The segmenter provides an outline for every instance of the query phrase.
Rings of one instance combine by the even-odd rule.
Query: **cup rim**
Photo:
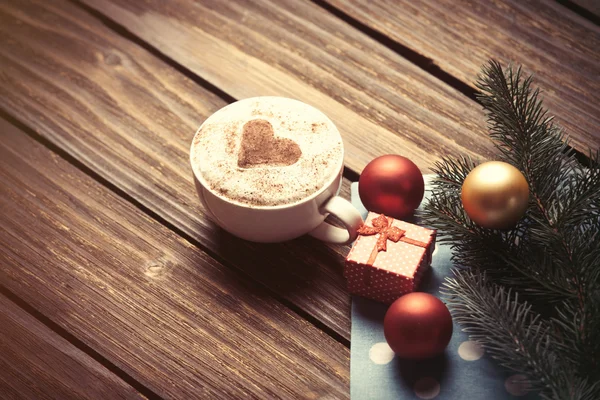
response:
[[[195,179],[200,183],[202,187],[216,197],[225,202],[242,208],[262,210],[271,210],[284,209],[297,206],[308,202],[319,196],[333,184],[343,172],[345,151],[343,140],[338,128],[332,120],[320,110],[313,106],[302,101],[296,99],[279,96],[257,96],[253,97],[241,99],[234,102],[230,103],[209,115],[198,128],[192,139],[189,154],[190,163]],[[264,206],[266,205],[252,205],[227,198],[212,189],[205,180],[201,173],[197,172],[197,168],[193,160],[195,139],[204,125],[214,114],[231,106],[241,101],[248,101],[258,99],[264,99],[266,98],[285,99],[299,102],[314,108],[323,114],[323,116],[329,120],[340,138],[341,152],[341,156],[339,160],[339,168],[336,169],[336,173],[331,175],[331,177],[325,182],[321,188],[310,195],[295,202],[278,205]]]

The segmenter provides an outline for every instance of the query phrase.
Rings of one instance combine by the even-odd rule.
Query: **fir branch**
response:
[[[553,351],[553,344],[549,333],[550,327],[548,323],[531,311],[531,305],[518,302],[518,295],[500,286],[488,283],[483,273],[476,273],[466,270],[454,270],[454,278],[447,278],[441,291],[456,321],[464,326],[470,337],[482,345],[490,355],[506,367],[530,377],[530,383],[533,389],[541,390],[544,395],[560,393],[561,370],[557,370],[556,356]]]
[[[570,284],[572,293],[578,298],[580,308],[583,308],[584,289],[581,264],[576,262],[577,254],[571,243],[576,242],[568,228],[578,225],[560,223],[583,215],[589,217],[591,210],[584,205],[595,204],[600,196],[600,181],[595,179],[598,168],[593,168],[590,179],[581,179],[581,166],[577,163],[561,129],[554,125],[539,99],[539,90],[531,90],[532,76],[521,80],[521,68],[514,69],[509,65],[506,76],[499,62],[491,61],[484,68],[476,86],[483,92],[478,96],[487,112],[490,135],[495,141],[505,160],[511,162],[523,171],[530,186],[533,203],[528,216],[537,223],[529,230],[531,247],[537,250],[542,247],[551,253],[553,263],[569,272],[571,278],[566,280]],[[573,209],[572,205],[576,205],[581,212],[568,214]],[[556,278],[559,274],[551,274]]]
[[[432,182],[434,189],[438,192],[443,191],[460,192],[462,183],[468,174],[476,165],[470,158],[462,156],[455,159],[447,157],[442,158],[441,162],[436,162],[432,170],[436,176]]]
[[[545,320],[538,314],[532,311],[532,305],[526,302],[519,301],[518,294],[487,281],[485,274],[466,270],[454,270],[454,278],[447,278],[442,287],[441,292],[456,321],[464,326],[464,331],[468,333],[471,339],[481,344],[491,357],[499,361],[501,365],[529,377],[530,389],[539,391],[543,399],[575,399],[586,400],[597,399],[600,394],[600,383],[576,374],[582,367],[576,357],[560,358],[560,353],[568,347],[556,343],[556,336],[552,328],[555,324],[551,321]],[[563,327],[567,329],[572,325],[566,322]]]
[[[499,231],[484,229],[473,223],[463,209],[460,197],[461,184],[475,165],[469,158],[443,159],[433,170],[438,176],[433,185],[432,195],[421,216],[424,220],[442,231],[441,241],[451,243],[454,251],[453,260],[459,267],[454,279],[449,279],[444,288],[449,305],[459,322],[465,324],[472,337],[484,344],[488,351],[504,365],[528,376],[544,398],[600,399],[600,332],[600,149],[590,153],[589,162],[584,166],[578,162],[561,128],[556,125],[543,107],[538,89],[532,89],[533,77],[523,77],[521,68],[508,67],[505,72],[499,63],[492,60],[483,67],[476,86],[482,91],[478,97],[487,113],[490,135],[495,142],[501,159],[510,163],[522,171],[528,182],[531,194],[530,205],[525,217],[513,230]]]

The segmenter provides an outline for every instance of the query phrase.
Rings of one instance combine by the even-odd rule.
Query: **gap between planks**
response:
[[[370,27],[336,7],[323,0],[309,0],[334,16],[342,20],[348,24],[404,58],[413,64],[464,95],[468,98],[480,104],[476,97],[478,91],[470,85],[440,68],[433,60],[402,44],[390,37]]]
[[[0,295],[4,296],[29,315],[75,347],[90,357],[116,376],[139,392],[149,400],[162,399],[159,395],[138,381],[126,372],[114,364],[99,353],[83,342],[66,330],[51,320],[4,286],[0,283]]]
[[[108,361],[104,362],[105,360],[103,356],[97,354],[94,350],[89,348],[84,342],[78,342],[78,339],[70,334],[69,330],[63,329],[42,313],[37,311],[36,307],[30,305],[28,301],[24,301],[21,297],[17,296],[13,292],[2,285],[0,285],[0,294],[4,294],[26,311],[35,318],[71,343],[84,352],[104,365],[109,366],[113,365]],[[97,182],[83,172],[86,171],[81,171],[68,162],[70,161],[62,159],[59,154],[56,159],[61,161],[66,165],[72,167],[76,171],[82,173],[86,177],[90,179],[90,182],[97,184]],[[29,137],[29,140],[40,145],[40,148],[51,152],[51,149],[49,149],[41,143],[38,142],[27,133],[21,130],[20,132],[25,138]],[[146,390],[145,393],[149,398],[160,398],[155,392]],[[115,200],[120,198],[114,193],[108,189],[107,195],[112,194]],[[123,378],[128,378],[129,374],[124,373],[118,375]],[[131,207],[133,205],[126,201],[123,201],[123,205]],[[131,377],[132,381],[126,381],[131,384],[135,383],[135,379]],[[145,386],[139,387],[139,384],[135,389],[143,389]],[[103,188],[102,184],[98,184],[98,188]],[[274,299],[274,304],[278,303],[276,299]],[[256,284],[257,283],[251,280],[252,284]],[[293,318],[293,313],[288,314]],[[157,225],[163,228],[166,228],[162,225]],[[242,280],[248,280],[241,276]],[[117,372],[121,370],[117,366]],[[93,354],[86,350],[90,349]],[[4,122],[9,126],[10,126],[8,122]],[[323,337],[328,337],[325,333]],[[149,223],[152,219],[148,219]],[[168,228],[165,232],[169,232]],[[297,321],[301,321],[300,317]],[[306,326],[310,326],[309,322]],[[315,328],[315,332],[319,331]],[[70,339],[74,337],[74,341]],[[16,126],[17,130],[20,127]],[[135,208],[131,209],[135,211]],[[158,223],[155,220],[154,223]],[[35,194],[33,197],[36,198]]]
[[[237,101],[237,99],[184,66],[166,55],[146,41],[137,36],[122,25],[103,14],[99,11],[78,0],[66,0],[84,10],[118,35],[128,40],[141,47],[198,85],[219,97],[225,102],[230,103]],[[360,174],[347,166],[344,166],[343,176],[351,182],[357,182]],[[457,86],[464,85],[466,92],[460,91],[468,97],[472,96],[474,100],[474,91],[469,86],[446,73],[440,70],[442,74],[448,75],[449,79],[453,79],[457,81]],[[310,0],[324,8],[329,5],[319,0]],[[375,35],[377,32],[361,24],[365,30],[370,30]],[[391,47],[389,48],[404,56],[404,55],[395,49]],[[177,233],[180,230],[174,225],[173,228]],[[187,238],[186,234],[182,231],[181,235]],[[370,32],[362,31],[370,36]],[[418,58],[419,57],[418,53],[414,52]],[[413,50],[407,49],[407,53]],[[163,224],[171,224],[166,221]],[[342,338],[344,342],[348,341],[344,338]],[[150,209],[148,212],[154,214]],[[412,61],[409,57],[404,57],[406,58]],[[469,89],[473,93],[469,94]],[[140,203],[140,207],[145,207]],[[163,219],[157,215],[157,218]]]
[[[186,67],[166,55],[149,43],[136,35],[122,25],[106,16],[97,10],[78,0],[66,0],[85,11],[115,33],[125,39],[139,46],[198,85],[219,97],[227,103],[231,103],[237,101],[237,99],[218,87],[209,82]]]
[[[372,28],[335,6],[329,3],[325,0],[309,0],[334,16],[342,20],[351,26],[367,35],[379,43],[403,57],[426,72],[458,91],[479,105],[483,106],[481,102],[477,97],[480,93],[474,86],[454,76],[437,65],[434,60],[404,45],[383,33]],[[579,15],[599,25],[600,25],[600,18],[586,9],[568,0],[554,0]],[[573,151],[578,161],[587,166],[591,160],[588,155],[569,145],[565,148],[565,153]],[[360,174],[356,173],[356,182]]]
[[[585,18],[599,26],[600,24],[600,3],[596,2],[596,3],[592,2],[595,0],[581,0],[577,1],[565,0],[554,0],[558,3],[584,18]]]
[[[342,289],[339,280],[340,275],[338,270],[333,269],[340,264],[340,256],[343,256],[344,248],[329,246],[320,246],[314,257],[308,257],[305,263],[297,262],[308,249],[312,249],[315,239],[298,239],[298,244],[275,246],[275,248],[280,254],[273,257],[267,256],[266,268],[252,266],[260,265],[262,258],[260,250],[267,251],[264,246],[257,249],[251,243],[234,239],[226,241],[231,244],[230,252],[219,246],[222,232],[210,224],[197,230],[197,226],[179,225],[181,218],[172,222],[189,235],[197,239],[199,243],[208,243],[207,246],[228,260],[230,265],[234,265],[238,269],[245,271],[241,276],[252,275],[253,278],[260,280],[263,284],[273,288],[273,291],[292,302],[319,320],[323,321],[346,340],[345,344],[349,343],[349,322],[348,313],[342,312],[349,304],[349,298],[346,291]],[[118,178],[113,182],[112,175],[102,168],[94,169],[98,165],[97,161],[89,163],[86,154],[80,157],[75,145],[75,150],[68,145],[68,141],[54,140],[62,138],[63,134],[77,142],[77,135],[68,135],[73,132],[68,122],[66,126],[61,126],[56,135],[50,134],[46,131],[44,136],[45,129],[41,129],[40,135],[55,144],[69,154],[118,187],[124,190],[133,197],[169,221],[173,221],[167,211],[166,216],[162,213],[160,207],[156,207],[154,201],[146,202],[144,196],[136,197],[136,191],[129,192],[131,186],[123,184]],[[212,101],[219,98],[180,75],[176,70],[173,78],[168,82],[176,87],[189,93],[200,94],[215,98],[204,103],[197,103],[202,107],[209,107],[226,103],[221,100]],[[197,206],[197,195],[190,189],[188,193],[176,193],[177,197],[189,206],[188,212],[182,217],[192,221],[192,225],[199,223],[202,219],[194,211],[198,211],[203,214]],[[45,114],[45,110],[40,110],[41,114],[28,114],[31,110],[27,109],[21,118],[20,110],[24,107],[11,107],[9,101],[8,106],[5,102],[5,109],[9,110],[14,115],[18,115],[19,119],[35,129],[39,128],[37,124],[38,118],[43,125],[49,116]],[[78,16],[87,18],[82,18],[93,26],[102,27],[108,34],[121,42],[128,42],[131,46],[131,50],[139,47],[114,33],[84,11],[69,3],[71,9],[78,11]],[[148,62],[151,68],[157,68],[159,72],[172,70],[172,68],[161,69],[159,64],[165,64],[144,50],[144,62]],[[318,282],[315,287],[315,296],[303,296],[302,292],[308,288],[307,283],[316,278],[317,275],[322,275],[324,279],[323,283]],[[348,199],[349,196],[349,182],[345,179],[341,194]],[[148,163],[143,157],[139,157],[141,164],[152,168],[156,166],[160,167],[159,163]],[[293,271],[296,266],[315,266],[296,274]],[[172,192],[166,195],[168,209],[174,205],[171,199]],[[121,165],[118,160],[112,159],[107,165]],[[232,250],[235,254],[240,247],[241,257],[232,255]],[[142,182],[147,183],[148,176],[142,174]],[[248,271],[256,271],[264,274],[257,279],[255,272]],[[134,163],[126,163],[125,167],[136,167]],[[109,147],[105,149],[101,146],[109,154],[114,155]],[[162,196],[157,199],[160,204],[166,198]],[[193,188],[193,184],[184,186],[186,190]],[[153,181],[161,187],[161,179]],[[116,132],[119,138],[125,137],[120,132]],[[105,106],[106,102],[98,101],[100,106]],[[176,184],[183,184],[178,176]],[[145,149],[141,150],[136,147],[135,150],[144,153]],[[206,236],[207,232],[212,235],[212,239]],[[178,164],[179,171],[184,166]],[[326,309],[331,309],[333,313],[328,313]],[[157,154],[160,162],[162,155]],[[102,159],[101,166],[107,161]],[[307,319],[303,319],[306,323],[311,324]],[[183,154],[178,154],[182,157],[179,161],[183,160]],[[155,139],[152,144],[158,144]],[[127,179],[125,183],[132,184]],[[57,128],[52,125],[51,130]],[[116,143],[119,147],[122,143]],[[291,258],[289,251],[293,254]],[[184,85],[181,81],[186,81]],[[194,124],[194,129],[198,126]],[[186,139],[186,149],[188,144]],[[183,198],[178,197],[183,194]],[[204,242],[205,238],[209,242]],[[285,259],[290,257],[290,261]],[[340,345],[345,346],[338,341]],[[320,329],[323,333],[328,334]],[[56,114],[55,110],[52,114]]]
[[[505,64],[511,62],[522,67],[526,75],[533,74],[535,81],[534,87],[540,88],[545,106],[569,135],[574,147],[580,156],[597,146],[598,140],[594,123],[597,111],[594,107],[597,68],[598,64],[593,42],[598,42],[597,27],[585,19],[586,11],[570,9],[565,3],[552,0],[536,0],[537,6],[523,4],[523,9],[517,7],[520,3],[513,0],[504,0],[483,5],[472,12],[467,1],[437,3],[430,0],[417,0],[413,6],[411,1],[398,0],[397,4],[359,0],[312,0],[323,1],[342,14],[346,15],[382,35],[409,46],[420,49],[426,60],[431,59],[443,70],[463,81],[468,82],[480,72],[480,66],[490,58],[496,58]],[[540,11],[539,24],[528,24],[522,21]],[[587,6],[590,0],[574,0],[566,3],[579,3]],[[470,43],[471,51],[463,51],[470,46],[462,46],[463,42]],[[556,34],[561,37],[556,43],[551,40]],[[488,33],[483,27],[489,25],[492,33]],[[495,35],[495,28],[502,32]],[[434,31],[424,27],[438,28]]]
[[[16,127],[33,139],[91,178],[129,203],[177,235],[185,239],[223,265],[258,284],[272,297],[302,318],[346,347],[350,349],[350,341],[306,311],[303,310],[292,302],[279,295],[268,286],[255,279],[249,274],[243,272],[218,254],[181,229],[146,206],[122,189],[91,169],[61,148],[39,134],[11,114],[0,108],[0,117]],[[345,168],[344,176],[355,177],[355,173]]]
[[[463,94],[467,97],[481,105],[481,103],[476,97],[479,92],[473,85],[458,78],[446,71],[436,64],[434,60],[380,32],[355,18],[339,8],[329,3],[325,0],[309,0],[336,17],[342,20],[356,29],[362,32],[386,47],[400,55],[412,63]],[[568,0],[554,0],[580,16],[600,26],[600,17],[591,12],[583,7]]]
[[[340,10],[322,0],[309,0],[313,3],[355,29],[366,35],[442,82],[479,105],[476,96],[477,90],[467,83],[462,81],[443,70],[430,59],[369,27]],[[66,0],[84,10],[118,35],[138,45],[188,78],[203,88],[216,95],[228,103],[234,102],[238,99],[205,79],[163,52],[130,30],[125,26],[106,15],[79,0]],[[360,172],[346,166],[344,172],[348,179],[352,176],[358,178]]]
[[[449,86],[481,107],[481,103],[477,98],[479,92],[472,84],[464,81],[441,68],[434,60],[380,32],[355,18],[339,8],[323,0],[308,0],[336,18],[341,20],[353,28],[359,31],[413,64],[441,82]],[[79,0],[67,0],[84,10],[118,35],[138,45],[203,88],[209,91],[228,103],[234,102],[238,99],[216,86],[163,52],[115,20]],[[560,4],[581,16],[598,24],[600,19],[591,12],[580,6],[567,0],[555,0]],[[572,150],[579,161],[585,164],[590,161],[588,155],[569,145],[567,151]],[[359,172],[346,166],[343,176],[352,181],[358,180]]]

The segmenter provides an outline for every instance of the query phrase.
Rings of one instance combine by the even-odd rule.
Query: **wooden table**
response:
[[[590,0],[471,0],[280,0],[169,0],[3,0],[0,9],[0,398],[51,398],[305,398],[340,399],[349,397],[350,300],[341,271],[348,247],[323,244],[309,237],[274,245],[253,244],[232,237],[209,223],[196,197],[187,153],[194,131],[208,115],[235,99],[261,95],[279,95],[297,98],[324,110],[341,129],[347,151],[343,195],[349,198],[349,184],[373,157],[394,152],[413,159],[426,173],[442,156],[463,154],[484,160],[494,155],[473,83],[481,65],[490,57],[523,65],[544,91],[545,103],[571,136],[572,147],[584,152],[600,144],[600,7]]]

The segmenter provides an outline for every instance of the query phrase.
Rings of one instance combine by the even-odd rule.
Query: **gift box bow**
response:
[[[374,248],[371,253],[367,262],[368,265],[373,265],[377,256],[380,251],[387,251],[387,241],[390,240],[395,243],[399,241],[425,248],[426,248],[428,244],[424,242],[406,237],[406,231],[392,225],[393,219],[381,214],[371,221],[372,226],[370,226],[363,224],[358,230],[359,235],[367,236],[379,234],[380,235],[377,240]]]

